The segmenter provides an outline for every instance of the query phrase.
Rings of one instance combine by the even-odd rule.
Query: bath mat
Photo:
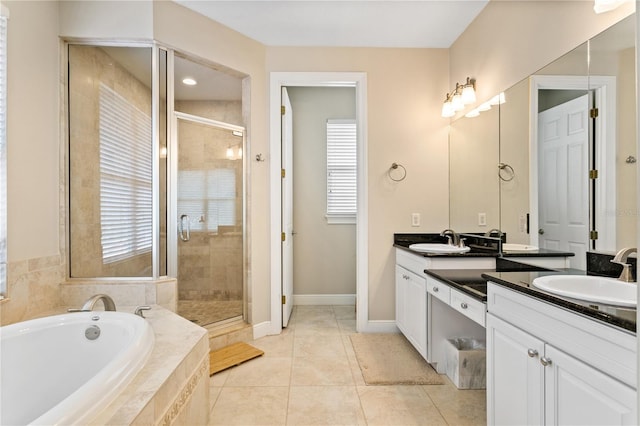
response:
[[[211,375],[231,367],[235,366],[264,354],[264,351],[263,351],[243,342],[238,342],[210,352],[210,375]]]
[[[358,333],[350,336],[355,353],[366,384],[371,385],[422,384],[444,384],[443,378],[427,363],[402,334],[393,333],[383,334],[370,334]]]

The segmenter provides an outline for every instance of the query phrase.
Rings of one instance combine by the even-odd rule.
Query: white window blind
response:
[[[7,165],[6,156],[7,152],[6,131],[7,82],[7,35],[8,11],[4,5],[1,5],[0,20],[0,299],[6,295],[7,246],[7,213],[6,215],[7,205],[6,201],[7,195],[6,179]]]
[[[357,188],[356,184],[357,166],[356,120],[327,120],[327,219],[329,223],[355,223],[357,208]]]
[[[181,217],[184,213],[190,217],[190,231],[206,231],[217,232],[219,226],[234,226],[236,219],[236,175],[234,169],[226,168],[220,168],[209,170],[187,170],[179,171],[178,178],[178,213]]]
[[[109,87],[100,84],[100,118],[100,198],[102,254],[104,263],[110,263],[151,251],[152,245],[152,139],[151,118]]]

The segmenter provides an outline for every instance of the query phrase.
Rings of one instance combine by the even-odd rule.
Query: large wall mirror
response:
[[[465,232],[483,232],[497,227],[506,233],[508,242],[530,244],[543,248],[575,252],[571,267],[586,269],[585,252],[589,250],[610,252],[625,246],[636,246],[636,183],[635,18],[632,14],[595,37],[505,91],[506,102],[499,105],[499,114],[481,113],[479,117],[458,119],[452,123],[450,138],[450,227]],[[479,213],[486,213],[486,226],[479,226]],[[500,164],[509,167],[500,179]],[[484,182],[478,178],[481,174],[488,176]],[[481,124],[470,124],[474,120],[482,120]]]

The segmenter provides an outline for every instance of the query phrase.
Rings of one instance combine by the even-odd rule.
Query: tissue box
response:
[[[453,383],[460,389],[486,389],[486,345],[485,341],[469,338],[453,338],[448,340],[445,346],[446,368],[446,374]]]

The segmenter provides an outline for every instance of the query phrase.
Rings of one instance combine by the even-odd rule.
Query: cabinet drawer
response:
[[[451,303],[450,302],[450,294],[451,290],[449,286],[427,276],[427,292],[433,296],[447,304]]]
[[[486,323],[486,305],[482,302],[464,294],[454,289],[450,289],[450,306],[461,313],[484,327]]]

